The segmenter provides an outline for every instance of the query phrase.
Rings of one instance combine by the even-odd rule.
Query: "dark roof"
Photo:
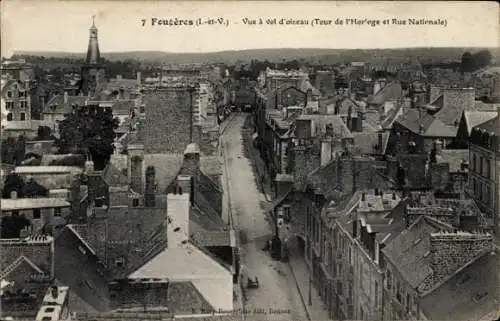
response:
[[[445,124],[449,126],[457,126],[458,122],[464,111],[469,110],[475,110],[474,98],[470,99],[471,94],[473,96],[475,92],[469,93],[473,89],[463,88],[451,88],[449,89],[445,89],[442,95],[443,99],[441,109],[436,113],[436,117],[442,121]]]
[[[402,126],[406,128],[416,134],[429,137],[455,137],[456,135],[457,128],[453,126],[446,126],[442,121],[435,117],[424,111],[419,111],[415,109],[410,109],[396,121]]]
[[[469,321],[478,320],[484,320],[483,317],[492,312],[496,312],[498,314],[487,319],[494,319],[498,317],[499,298],[498,281],[499,280],[498,259],[497,255],[486,253],[475,259],[450,278],[422,298],[419,306],[427,318],[434,320],[465,320]]]
[[[494,118],[493,118],[488,121],[481,124],[475,127],[476,128],[480,129],[489,133],[494,132],[492,133],[496,133],[497,128],[498,116]]]
[[[433,275],[433,271],[431,267],[430,242],[430,234],[438,232],[443,229],[437,225],[426,217],[419,217],[412,225],[397,236],[393,240],[387,247],[382,250],[386,257],[392,262],[412,288],[417,289],[422,282]]]
[[[46,104],[44,108],[43,113],[50,114],[66,114],[72,112],[72,105],[83,106],[87,103],[88,97],[84,96],[68,96],[68,100],[66,104],[64,101],[64,95],[56,95]]]
[[[148,92],[143,99],[146,107],[146,116],[145,118],[143,143],[147,153],[180,153],[184,152],[184,148],[191,142],[190,135],[191,122],[189,93],[185,90],[181,89],[174,89],[170,90],[163,89],[152,92]]]
[[[337,162],[333,161],[323,167],[320,167],[309,175],[307,179],[307,186],[319,194],[326,195],[333,189],[336,187],[337,177]]]
[[[393,82],[386,84],[382,89],[377,92],[369,102],[372,104],[376,104],[379,105],[385,103],[385,101],[392,99],[396,99],[401,97],[403,93],[401,84],[397,82]]]
[[[215,156],[201,156],[200,159],[200,168],[202,172],[209,176],[218,176],[222,174],[222,166],[220,160],[219,162],[219,157]]]
[[[462,117],[464,117],[467,127],[468,134],[470,135],[472,128],[482,124],[496,117],[499,114],[495,111],[465,111]]]
[[[0,260],[1,276],[2,279],[14,270],[27,262],[33,269],[46,276],[50,276],[53,275],[52,266],[54,258],[54,254],[52,250],[53,239],[50,237],[40,237],[21,239],[1,239],[0,244],[1,262]]]
[[[107,227],[107,243],[108,251],[107,255],[109,266],[113,266],[115,258],[124,257],[127,263],[126,268],[113,270],[113,275],[119,276],[137,268],[143,265],[148,260],[145,257],[154,245],[153,238],[161,240],[166,239],[166,231],[163,227],[166,221],[167,214],[165,208],[139,207],[110,207],[108,212],[106,225]]]
[[[57,255],[55,259],[56,278],[65,285],[70,287],[71,291],[76,293],[81,300],[91,307],[90,312],[96,310],[100,312],[108,311],[109,305],[107,282],[104,267],[99,265],[99,259],[91,248],[88,247],[88,243],[70,226],[66,226],[60,233],[55,241],[55,251]]]
[[[191,282],[174,282],[169,284],[167,304],[173,314],[193,314],[208,313],[215,312],[213,308]]]
[[[177,176],[183,164],[184,156],[182,153],[166,153],[164,154],[144,154],[144,165],[147,169],[148,166],[154,166],[155,170],[155,179],[158,184],[157,192],[164,192],[167,188]]]

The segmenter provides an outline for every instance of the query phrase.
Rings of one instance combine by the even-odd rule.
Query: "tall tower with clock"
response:
[[[105,73],[100,55],[98,40],[98,30],[95,25],[95,16],[92,17],[92,25],[90,29],[89,41],[85,63],[81,69],[81,79],[82,77],[80,92],[86,96],[93,97],[101,91],[104,84]]]

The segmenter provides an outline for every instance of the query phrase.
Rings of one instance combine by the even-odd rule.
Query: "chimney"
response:
[[[148,166],[146,170],[145,177],[145,206],[148,207],[155,207],[156,194],[155,189],[155,168],[152,166]]]
[[[321,142],[321,161],[320,166],[323,167],[329,164],[332,159],[332,144],[330,140],[325,140]]]
[[[139,70],[136,75],[137,75],[136,78],[137,82],[137,86],[141,86],[141,73]]]
[[[122,76],[121,75],[117,75],[116,78],[117,81],[121,81],[122,80]]]
[[[177,176],[177,185],[181,190],[183,194],[189,194],[191,202],[193,201],[194,190],[193,177],[189,175],[181,175],[183,174]]]
[[[56,286],[52,286],[51,289],[51,294],[54,299],[57,299],[58,295],[58,287]]]
[[[12,191],[11,190],[10,197],[12,199],[16,199],[18,198],[18,194],[16,190]]]
[[[494,251],[493,238],[490,234],[485,234],[462,232],[451,233],[447,232],[440,232],[438,233],[432,233],[430,237],[431,267],[434,273],[434,283],[438,282],[451,275],[480,254],[486,251]]]
[[[434,141],[434,145],[435,155],[437,156],[441,155],[444,143],[440,140],[438,139]]]
[[[194,143],[190,143],[192,144],[188,144],[184,152],[184,159],[183,164],[181,169],[181,173],[185,175],[193,176],[194,177],[200,165],[200,150],[198,144]]]
[[[67,91],[64,91],[63,101],[65,105],[66,104],[67,104],[69,100],[69,95]]]
[[[354,161],[350,155],[345,154],[340,157],[339,170],[339,174],[340,186],[342,186],[342,192],[349,194],[354,191],[354,174],[353,176],[354,171],[353,167],[354,165]]]
[[[176,193],[178,194],[169,193],[167,196],[167,214],[168,216],[167,237],[168,248],[181,248],[189,239],[189,220],[191,207],[189,201],[189,193]]]

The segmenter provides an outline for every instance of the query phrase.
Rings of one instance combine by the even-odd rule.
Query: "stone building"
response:
[[[487,256],[487,260],[494,258],[489,256],[493,249],[492,235],[462,232],[455,232],[451,226],[434,219],[425,216],[418,219],[407,229],[396,237],[389,246],[382,250],[385,275],[383,312],[384,320],[399,320],[428,319],[431,315],[435,316],[439,309],[444,309],[448,311],[445,320],[460,319],[464,316],[445,305],[439,307],[431,303],[425,298],[438,289],[443,283],[447,283],[449,278],[459,274],[462,269]],[[493,310],[494,303],[498,304],[498,291],[488,289],[495,286],[484,282],[478,282],[477,287],[466,289],[478,293],[472,295],[473,299],[469,298],[470,306],[469,316],[475,316],[466,320],[477,320]],[[462,294],[465,289],[457,288],[448,295]],[[498,278],[492,273],[491,280]],[[486,309],[483,305],[484,301],[488,302]]]
[[[488,214],[491,226],[495,226],[496,233],[499,233],[500,197],[500,188],[499,190],[500,175],[500,112],[499,108],[499,116],[473,128],[471,135],[469,149],[470,153],[469,160],[469,194],[478,204],[483,211]]]

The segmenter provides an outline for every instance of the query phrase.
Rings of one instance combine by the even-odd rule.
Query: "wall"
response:
[[[228,270],[227,276],[222,278],[223,277],[194,280],[192,282],[196,288],[211,305],[216,311],[222,310],[223,311],[233,311],[233,288],[232,275]]]

